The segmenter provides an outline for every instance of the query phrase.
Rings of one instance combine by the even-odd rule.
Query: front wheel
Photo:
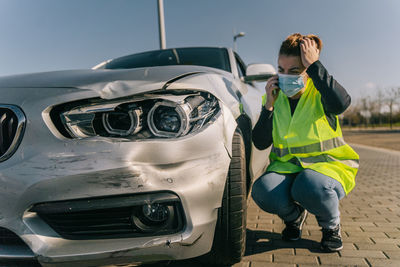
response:
[[[239,128],[234,132],[232,147],[232,156],[227,177],[222,201],[222,205],[218,212],[218,218],[213,243],[212,249],[206,256],[208,263],[219,265],[232,265],[241,261],[245,251],[246,241],[246,223],[247,207],[246,174],[246,167],[245,146],[242,134]]]

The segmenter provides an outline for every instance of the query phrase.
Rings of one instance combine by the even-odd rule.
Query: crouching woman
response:
[[[255,182],[252,189],[252,197],[258,206],[264,211],[278,215],[284,222],[286,226],[282,233],[282,239],[292,241],[301,238],[302,227],[307,215],[307,211],[315,215],[322,232],[321,248],[326,251],[337,251],[343,248],[340,230],[340,222],[339,201],[354,188],[359,157],[355,151],[344,142],[337,115],[342,113],[350,104],[350,97],[344,88],[329,74],[319,59],[322,42],[316,35],[302,35],[297,33],[289,36],[281,45],[278,58],[278,74],[268,80],[265,88],[266,96],[260,117],[253,131],[253,143],[259,149],[264,149],[272,145],[270,156],[270,163],[265,174],[258,178]]]

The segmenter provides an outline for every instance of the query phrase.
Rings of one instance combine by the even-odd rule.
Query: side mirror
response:
[[[271,77],[277,73],[274,67],[270,64],[261,64],[257,63],[255,64],[249,64],[246,69],[246,76],[244,77],[243,78],[245,82],[256,81],[260,82],[268,80]]]

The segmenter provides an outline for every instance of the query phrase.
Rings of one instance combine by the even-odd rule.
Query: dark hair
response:
[[[302,55],[301,54],[300,49],[300,43],[303,39],[308,38],[313,40],[316,42],[318,50],[321,51],[322,47],[322,41],[317,35],[311,34],[307,35],[303,35],[299,33],[295,33],[290,35],[282,42],[279,52],[279,55],[298,56]]]

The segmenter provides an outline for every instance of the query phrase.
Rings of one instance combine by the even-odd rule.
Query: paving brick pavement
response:
[[[270,262],[277,266],[392,266],[400,267],[400,152],[377,149],[354,145],[355,150],[360,154],[360,169],[356,179],[357,184],[354,190],[340,202],[341,219],[344,247],[342,251],[335,253],[322,253],[319,249],[319,242],[321,238],[320,229],[314,216],[309,216],[304,227],[302,240],[295,242],[285,242],[280,239],[280,233],[284,226],[278,216],[267,214],[260,209],[251,201],[248,212],[248,232],[246,256],[238,266],[270,266]]]
[[[281,240],[281,232],[284,226],[282,222],[277,216],[262,212],[251,199],[248,210],[246,254],[242,261],[232,267],[290,266],[294,267],[307,266],[400,266],[400,152],[377,149],[354,145],[355,150],[360,154],[360,169],[356,179],[356,187],[349,195],[342,199],[340,204],[342,231],[344,246],[342,251],[334,253],[324,253],[318,248],[321,237],[320,229],[314,215],[309,215],[305,223],[302,239],[294,242],[286,242]],[[170,263],[168,266],[183,266],[198,267],[202,265],[193,261],[184,261]]]

